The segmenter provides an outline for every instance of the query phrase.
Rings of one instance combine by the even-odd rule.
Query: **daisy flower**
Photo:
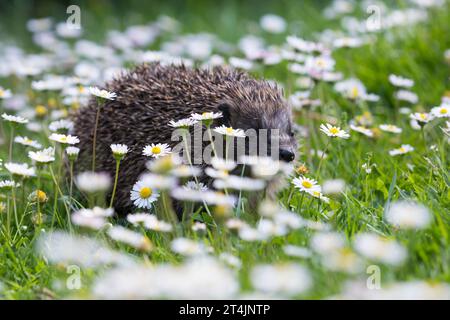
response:
[[[79,153],[80,149],[76,147],[72,146],[68,146],[65,151],[68,156],[70,160],[75,160],[77,157]]]
[[[149,209],[152,207],[152,203],[158,199],[159,195],[158,191],[154,189],[147,184],[145,184],[143,180],[139,180],[139,181],[135,183],[130,193],[130,198],[133,202],[136,207],[140,208]]]
[[[181,165],[177,167],[176,167],[170,171],[170,174],[175,176],[178,177],[184,177],[199,176],[201,173],[201,169],[195,166],[185,165]]]
[[[233,170],[236,166],[237,165],[236,162],[230,159],[226,159],[217,157],[213,157],[212,159],[211,157],[211,163],[214,168],[218,170],[229,171]]]
[[[168,232],[172,231],[172,227],[173,228],[171,224],[164,221],[158,219],[156,216],[152,215],[148,215],[145,220],[144,222],[143,220],[144,227],[150,230],[162,232]]]
[[[133,231],[121,226],[115,226],[108,230],[108,234],[113,240],[127,244],[137,249],[145,251],[149,251],[154,247],[150,241],[147,237],[137,232]]]
[[[119,160],[123,158],[128,152],[128,146],[124,144],[111,144],[110,147],[114,157]]]
[[[24,177],[28,177],[35,176],[35,168],[27,166],[29,165],[25,163],[15,163],[9,162],[4,164],[5,167],[11,174],[20,176]]]
[[[173,127],[174,128],[182,128],[186,129],[191,126],[197,123],[198,121],[194,119],[190,118],[184,118],[186,119],[181,119],[176,121],[172,120],[169,122],[169,126]]]
[[[382,124],[378,127],[383,131],[393,133],[401,133],[402,131],[402,129],[401,128],[391,124]]]
[[[106,173],[101,173],[86,171],[81,173],[77,175],[76,180],[77,185],[80,190],[90,193],[102,192],[106,191],[110,188],[111,184],[111,180],[110,176]]]
[[[287,263],[283,264],[268,265],[268,264],[255,266],[251,271],[250,276],[253,287],[258,291],[269,294],[285,296],[292,296],[307,291],[312,285],[312,278],[309,271],[300,265],[292,263]]]
[[[220,189],[226,189],[245,190],[250,191],[263,189],[265,186],[265,182],[262,180],[245,177],[230,175],[224,179],[220,179],[215,180],[213,184],[215,188]]]
[[[165,144],[157,143],[159,144],[154,144],[148,145],[143,148],[143,155],[150,157],[157,158],[162,157],[170,153],[171,153],[171,149],[168,144],[164,143]]]
[[[386,212],[386,220],[391,224],[401,228],[410,229],[422,229],[427,227],[431,221],[432,217],[428,209],[424,206],[420,204],[410,201],[398,201],[389,206]]]
[[[450,105],[444,105],[446,104],[439,106],[438,106],[431,109],[431,115],[437,118],[448,117],[450,117]]]
[[[108,90],[103,90],[96,87],[89,87],[89,93],[93,95],[100,98],[109,100],[113,100],[117,97],[116,93],[107,91]]]
[[[301,191],[308,192],[308,193],[317,192],[321,192],[321,186],[317,184],[316,180],[300,176],[301,177],[295,178],[292,181],[293,185]]]
[[[25,136],[18,136],[14,138],[14,140],[15,142],[25,146],[33,147],[34,148],[39,149],[43,146],[36,141],[32,140]]]
[[[29,120],[19,116],[9,115],[5,113],[3,113],[2,116],[3,119],[7,121],[20,124],[24,124],[28,123]]]
[[[60,119],[62,120],[57,120],[50,123],[49,126],[49,130],[53,132],[56,132],[61,130],[70,131],[73,129],[74,125],[74,124],[72,121],[64,119]]]
[[[361,133],[369,137],[373,137],[373,133],[372,130],[369,129],[362,126],[358,126],[353,124],[350,124],[350,129],[357,132]]]
[[[414,85],[414,81],[413,80],[392,74],[390,75],[389,76],[389,82],[393,85],[398,87],[402,87],[409,88],[413,86]]]
[[[3,180],[1,181],[0,182],[0,189],[5,189],[9,190],[15,187],[19,187],[21,185],[11,180]]]
[[[310,195],[326,203],[329,203],[330,199],[322,194],[321,192],[317,191],[307,191]]]
[[[200,182],[198,182],[198,183],[192,180],[187,182],[186,183],[183,187],[184,188],[188,190],[205,191],[209,190],[208,189],[208,187],[204,184]]]
[[[229,60],[229,64],[236,69],[249,70],[253,68],[253,63],[249,60],[236,57],[230,57]]]
[[[337,137],[345,139],[349,138],[350,136],[348,133],[338,127],[332,125],[328,123],[326,124],[321,124],[320,126],[320,130],[328,136],[331,137]]]
[[[4,89],[4,88],[0,86],[0,99],[7,99],[11,97],[12,95],[11,91],[8,89]]]
[[[49,137],[50,140],[55,141],[62,144],[67,144],[71,145],[79,143],[81,141],[77,138],[79,137],[68,135],[62,134],[52,133]]]
[[[231,127],[227,127],[224,125],[222,125],[222,126],[214,128],[213,130],[218,133],[223,135],[235,137],[245,137],[245,132],[241,129],[234,129]]]
[[[414,151],[414,149],[411,145],[407,144],[402,144],[400,148],[391,150],[389,152],[390,155],[393,156],[404,154]]]
[[[405,260],[407,256],[407,252],[405,248],[396,241],[381,237],[377,235],[369,233],[361,233],[356,236],[354,242],[354,246],[356,251],[363,256],[369,259],[391,265],[399,265]]]
[[[397,100],[404,101],[408,102],[412,104],[416,104],[418,101],[418,95],[413,92],[406,90],[400,90],[395,93],[395,97]]]
[[[260,20],[260,25],[262,29],[268,32],[276,34],[282,33],[286,30],[287,24],[284,18],[274,14],[267,14],[263,16],[262,16]]]
[[[414,114],[410,114],[410,119],[417,121],[418,123],[423,125],[424,124],[428,123],[429,121],[433,120],[433,115],[428,113],[412,113]]]
[[[205,112],[201,114],[197,113],[191,114],[191,118],[197,121],[202,121],[213,120],[219,118],[220,118],[223,116],[221,112]]]
[[[55,151],[53,147],[50,147],[43,150],[37,151],[29,151],[28,154],[29,158],[41,164],[44,164],[52,162],[55,160]]]

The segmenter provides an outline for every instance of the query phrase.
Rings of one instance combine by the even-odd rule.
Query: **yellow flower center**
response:
[[[62,143],[66,143],[67,141],[67,137],[66,136],[62,136],[60,139],[60,140]]]
[[[227,129],[226,127],[226,133],[231,134],[233,133],[233,128],[232,127],[228,127]]]
[[[201,114],[203,115],[201,116],[206,117],[210,117],[212,113],[210,112],[205,112]]]
[[[41,190],[37,190],[36,195],[37,198],[39,202],[45,202],[47,199],[46,193],[45,192]]]
[[[419,117],[424,120],[427,118],[426,114],[422,113],[421,114],[420,112]]]
[[[319,197],[320,195],[320,193],[316,191],[314,191],[313,194],[315,197]]]
[[[399,151],[403,153],[407,151],[406,150],[404,147],[400,147],[402,148],[399,148]]]
[[[152,194],[153,192],[151,188],[149,187],[143,187],[140,191],[140,197],[144,199],[145,199],[149,198]]]
[[[84,93],[85,92],[85,88],[83,86],[79,86],[78,89],[79,93]]]
[[[4,95],[4,90],[0,89],[0,97],[3,97]]]
[[[355,98],[356,97],[358,96],[359,92],[359,91],[357,87],[353,87],[351,91],[351,97]]]
[[[153,146],[151,150],[153,154],[160,154],[161,152],[161,148],[158,146]]]
[[[306,188],[310,188],[314,185],[312,183],[306,180],[302,181],[302,186]]]
[[[42,105],[38,105],[37,107],[36,105],[35,111],[36,115],[41,116],[42,116],[46,115],[47,111],[47,108],[46,107]]]
[[[443,108],[440,110],[440,114],[447,114],[448,112],[449,111],[445,108]]]
[[[332,127],[329,129],[330,133],[334,134],[338,134],[339,133],[339,129],[335,127]]]

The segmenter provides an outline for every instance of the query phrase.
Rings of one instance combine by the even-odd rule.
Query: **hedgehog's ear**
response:
[[[228,127],[232,126],[231,125],[231,105],[228,103],[224,102],[224,103],[219,104],[218,109],[222,114],[222,118],[220,118],[222,124]]]

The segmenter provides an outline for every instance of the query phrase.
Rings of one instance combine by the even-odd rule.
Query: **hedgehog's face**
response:
[[[227,103],[219,105],[219,109],[223,114],[223,123],[234,128],[242,129],[247,132],[255,132],[257,140],[247,137],[247,142],[251,144],[252,142],[257,141],[258,154],[263,156],[266,150],[267,155],[288,162],[293,161],[296,156],[298,145],[293,131],[291,111],[290,107],[282,101],[281,105],[270,101],[263,103],[254,103],[250,106],[242,104],[238,106]],[[246,145],[246,152],[255,147]]]

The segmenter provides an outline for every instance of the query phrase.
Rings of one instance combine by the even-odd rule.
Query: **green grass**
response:
[[[431,19],[411,27],[393,29],[379,34],[373,43],[354,49],[339,49],[333,55],[337,62],[336,69],[344,73],[344,77],[358,77],[369,91],[382,96],[378,103],[357,104],[342,97],[329,84],[321,83],[313,89],[312,96],[324,101],[315,113],[334,117],[340,126],[347,130],[349,119],[369,111],[374,119],[374,127],[383,123],[393,123],[404,130],[398,135],[383,133],[373,140],[352,130],[350,139],[329,141],[319,130],[319,125],[325,120],[315,118],[307,109],[295,114],[295,122],[310,129],[309,137],[300,139],[300,163],[304,163],[311,173],[307,174],[322,183],[328,179],[343,179],[347,185],[346,193],[331,197],[330,204],[323,204],[294,190],[289,207],[304,218],[327,223],[351,242],[357,233],[365,231],[395,239],[408,249],[408,259],[397,268],[381,264],[383,284],[419,279],[434,282],[450,282],[450,231],[449,148],[448,139],[441,129],[446,121],[436,120],[426,126],[423,133],[412,129],[407,116],[398,113],[398,104],[393,97],[394,90],[387,80],[389,73],[399,74],[415,80],[414,91],[420,96],[420,102],[411,108],[416,111],[427,111],[438,104],[449,89],[449,66],[444,59],[444,51],[450,47],[449,26],[450,6],[447,1],[443,8],[430,10]],[[137,1],[120,2],[116,6],[102,0],[94,3],[81,2],[82,21],[87,39],[102,41],[106,31],[147,22],[161,13],[174,16],[182,23],[181,33],[212,32],[222,39],[233,43],[252,30],[262,14],[272,12],[282,15],[290,24],[290,32],[313,40],[313,33],[329,28],[339,28],[339,21],[327,21],[319,14],[325,3],[294,1],[274,1],[261,4],[257,1],[247,1],[242,4],[236,1],[224,2],[195,1],[154,3]],[[69,295],[89,297],[89,284],[101,270],[83,270],[83,288],[78,292],[69,292],[57,285],[67,277],[64,268],[50,264],[36,253],[34,245],[43,228],[47,234],[56,229],[70,230],[64,203],[68,194],[68,178],[59,171],[62,162],[58,157],[52,167],[60,182],[64,198],[56,191],[49,169],[42,170],[42,188],[49,198],[42,211],[49,218],[39,228],[31,221],[37,207],[28,200],[28,195],[36,189],[36,179],[26,180],[17,191],[17,211],[26,229],[17,230],[13,223],[11,240],[6,235],[6,210],[0,214],[0,297],[7,299],[37,299],[49,297],[60,298]],[[330,271],[321,264],[317,256],[303,259],[288,257],[282,250],[283,245],[290,244],[309,247],[312,235],[317,231],[302,228],[287,235],[260,242],[246,242],[224,229],[222,233],[210,227],[211,236],[197,239],[212,246],[217,254],[230,251],[242,260],[242,267],[238,272],[243,290],[251,290],[249,272],[257,263],[300,262],[311,271],[314,284],[311,290],[299,298],[325,298],[339,293],[346,280],[367,278],[366,270],[355,275]],[[64,18],[64,6],[45,2],[35,11],[25,0],[6,4],[1,16],[0,35],[30,50],[36,50],[24,28],[25,22],[34,11],[37,15]],[[398,199],[413,199],[428,207],[433,216],[431,224],[424,230],[409,231],[395,228],[386,222],[383,216],[387,204]],[[155,263],[181,263],[183,258],[169,250],[171,235],[164,236],[150,232],[146,233],[156,248],[148,255],[110,241],[104,231],[88,233],[122,251],[131,253]],[[286,96],[297,90],[293,82],[296,77],[287,72],[287,62],[274,66],[261,68],[255,75],[275,79],[285,86]],[[28,90],[29,82],[18,83],[15,79],[0,78],[0,85],[13,91]],[[9,123],[3,122],[4,144],[0,146],[0,158],[8,162]],[[415,148],[414,152],[395,157],[389,156],[388,151],[401,145],[410,144]],[[23,146],[15,144],[13,158],[15,162],[30,162]],[[325,149],[328,143],[327,156],[318,172],[319,158],[310,156],[310,149]],[[288,199],[293,187],[289,186],[278,193],[278,203],[289,209]],[[286,35],[275,36],[255,30],[270,43],[283,44]],[[45,146],[50,145],[47,131],[32,136]],[[44,103],[49,98],[36,93],[31,100],[33,104]],[[366,174],[361,166],[368,161],[376,165],[371,174]],[[189,229],[179,225],[179,232],[188,237],[197,237]],[[243,212],[242,219],[254,222],[257,218],[248,212]],[[3,168],[0,172],[2,180],[9,178],[9,173]],[[78,192],[74,197],[84,205],[88,205]],[[32,135],[21,127],[16,134]],[[6,204],[7,193],[1,193],[0,200]],[[374,263],[369,260],[364,260],[365,267]],[[75,228],[75,233],[87,233]],[[112,222],[126,224],[123,220]]]

